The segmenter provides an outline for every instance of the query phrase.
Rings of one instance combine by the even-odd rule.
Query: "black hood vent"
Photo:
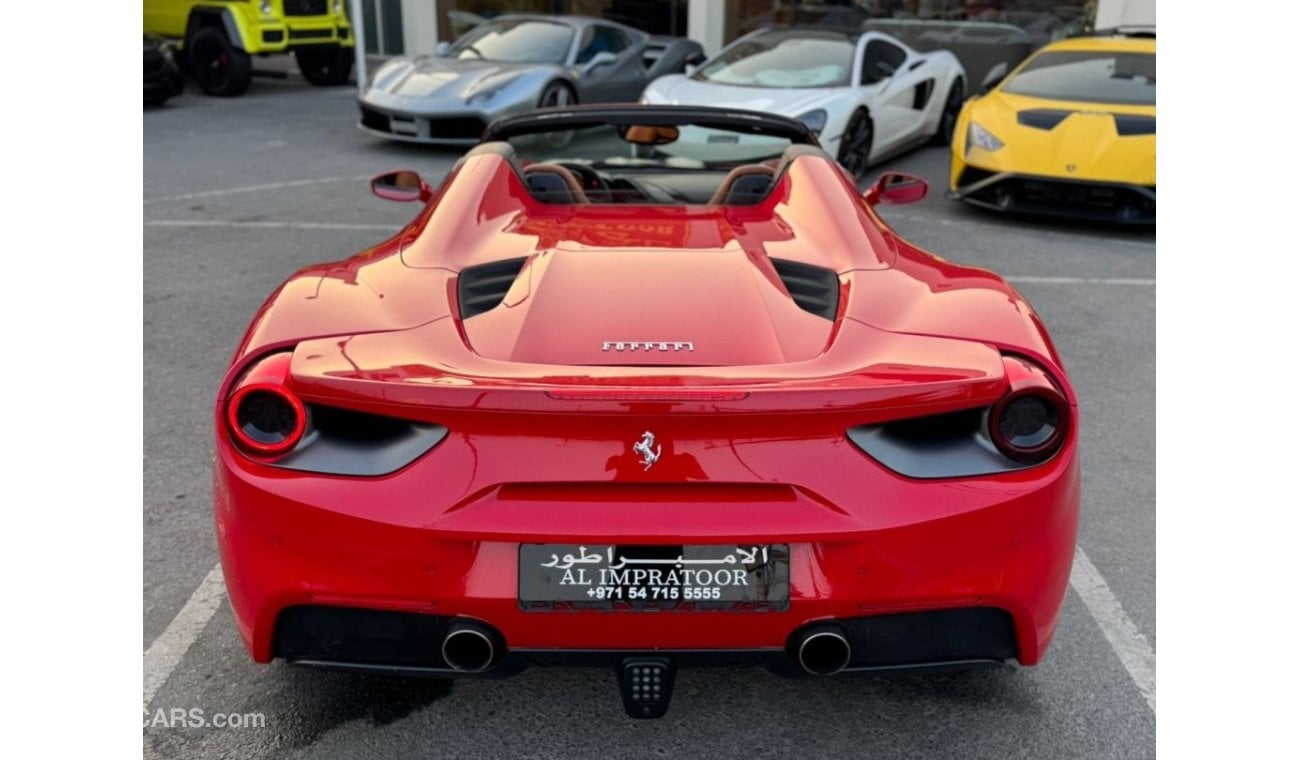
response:
[[[1017,120],[1020,125],[1043,130],[1052,130],[1061,122],[1072,113],[1072,111],[1052,109],[1036,109],[1017,112]]]
[[[457,290],[460,312],[463,320],[493,309],[501,303],[521,270],[527,258],[517,258],[480,265],[463,270],[458,277]]]
[[[1114,114],[1117,132],[1118,136],[1129,136],[1155,134],[1156,130],[1156,118],[1142,115]]]
[[[825,268],[786,260],[772,259],[774,267],[796,304],[805,311],[830,320],[834,320],[838,311],[839,295],[839,279],[835,271]]]

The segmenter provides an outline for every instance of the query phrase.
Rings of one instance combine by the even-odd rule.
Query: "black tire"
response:
[[[223,32],[211,27],[197,30],[187,43],[187,56],[190,70],[200,88],[209,95],[231,97],[243,94],[249,87],[252,76],[252,64],[248,54],[234,47]]]
[[[560,107],[576,105],[578,101],[577,95],[569,85],[560,81],[555,81],[546,85],[539,97],[538,108]],[[574,133],[573,129],[546,133],[541,136],[546,147],[553,149],[565,148],[571,141]]]
[[[302,75],[308,82],[316,86],[337,86],[345,84],[349,81],[354,61],[354,52],[351,48],[335,47],[324,47],[317,49],[302,49],[295,52],[295,56]]]
[[[861,109],[852,114],[841,137],[837,158],[838,162],[860,183],[865,179],[870,163],[869,159],[873,136],[873,124],[868,114]]]
[[[959,77],[952,85],[945,100],[936,132],[932,139],[932,143],[936,145],[947,146],[951,145],[956,123],[961,110],[964,99],[964,82]]]

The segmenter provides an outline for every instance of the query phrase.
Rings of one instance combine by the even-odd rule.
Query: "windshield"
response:
[[[479,59],[506,62],[547,63],[565,63],[573,36],[573,30],[565,24],[535,20],[498,20],[479,25],[460,38],[451,46],[448,56],[464,60]]]
[[[537,131],[509,136],[506,140],[514,149],[514,156],[524,172],[530,192],[543,202],[573,202],[563,173],[547,167],[561,166],[573,175],[585,194],[583,202],[654,204],[708,203],[731,170],[742,165],[767,164],[764,175],[745,181],[751,196],[725,201],[731,203],[758,201],[769,187],[773,168],[793,141],[787,137],[752,130],[730,129],[723,125],[682,123],[669,126],[615,124],[585,125],[577,129]]]
[[[693,76],[696,80],[732,85],[777,88],[803,88],[847,86],[850,82],[856,45],[851,38],[842,34],[801,32],[797,34],[779,31],[761,34],[745,40],[724,51]]]
[[[1034,58],[1017,74],[1001,88],[1004,92],[1048,99],[1135,105],[1156,105],[1156,55],[1143,53],[1062,51],[1044,53]]]

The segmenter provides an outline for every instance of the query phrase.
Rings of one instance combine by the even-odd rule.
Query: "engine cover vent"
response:
[[[821,267],[787,260],[771,259],[774,267],[796,304],[805,311],[833,321],[838,311],[840,288],[838,276],[834,271]]]
[[[457,288],[459,306],[462,319],[466,319],[491,310],[501,303],[521,270],[527,258],[517,258],[480,265],[463,270],[458,277]]]

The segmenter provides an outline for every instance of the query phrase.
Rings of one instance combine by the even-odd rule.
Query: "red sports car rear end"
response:
[[[377,194],[427,201],[420,215],[395,237],[346,261],[305,269],[283,285],[256,316],[231,366],[217,402],[216,521],[231,605],[252,658],[423,675],[509,674],[533,665],[597,665],[616,669],[630,716],[662,716],[679,666],[755,664],[789,676],[1039,661],[1051,640],[1073,556],[1079,501],[1076,400],[1054,349],[1031,307],[996,274],[935,259],[897,238],[870,206],[919,198],[917,181],[891,174],[862,196],[801,124],[721,110],[623,107],[516,117],[493,126],[436,192],[406,171],[376,179]]]

